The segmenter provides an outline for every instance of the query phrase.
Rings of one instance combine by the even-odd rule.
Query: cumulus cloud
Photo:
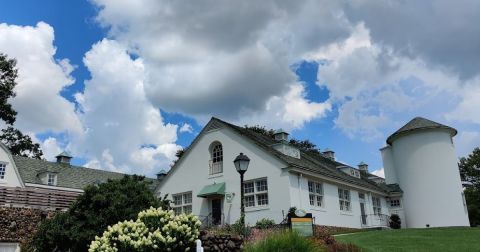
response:
[[[179,132],[182,133],[193,133],[193,129],[191,125],[187,123],[185,123],[180,127]]]
[[[385,178],[384,168],[379,168],[381,169],[375,170],[373,171],[372,174],[377,176],[380,177]]]
[[[49,137],[40,143],[41,148],[43,153],[43,157],[47,160],[52,161],[54,161],[56,156],[62,152],[63,150],[55,137]]]
[[[55,59],[56,48],[53,45],[54,35],[54,31],[51,26],[43,22],[39,22],[36,26],[18,26],[14,25],[0,24],[0,52],[7,54],[9,57],[17,59],[18,77],[15,89],[16,97],[11,100],[13,107],[18,113],[16,126],[25,131],[38,132],[52,131],[57,132],[69,131],[79,133],[82,129],[81,124],[75,112],[74,104],[68,101],[59,94],[63,89],[71,85],[74,81],[71,74],[74,68],[70,63],[68,59]]]
[[[162,168],[166,168],[175,157],[175,151],[181,147],[174,144],[176,140],[177,125],[164,123],[159,109],[154,107],[146,98],[144,90],[144,65],[141,59],[132,59],[121,44],[105,39],[92,46],[91,50],[85,55],[84,62],[91,74],[91,79],[85,82],[85,89],[83,93],[78,93],[76,97],[82,112],[78,114],[86,130],[72,137],[71,149],[90,161],[86,164],[91,167],[131,173],[139,173],[152,176]]]
[[[109,28],[110,36],[128,47],[129,50],[143,59],[146,75],[145,89],[149,99],[154,105],[170,112],[179,112],[201,120],[213,115],[232,121],[247,121],[251,114],[264,114],[272,110],[271,106],[272,100],[288,99],[292,89],[298,89],[296,78],[290,67],[295,62],[303,59],[301,55],[314,51],[322,44],[333,42],[348,36],[350,28],[341,14],[331,10],[336,4],[325,1],[304,1],[300,2],[278,1],[251,1],[229,2],[207,1],[184,2],[158,1],[140,1],[133,3],[118,1],[98,0],[94,2],[101,8],[97,18],[101,24]],[[302,119],[312,120],[312,116],[323,116],[323,105],[318,112],[309,112],[291,111],[285,116],[272,116],[275,125],[289,124],[294,121],[297,126],[303,124]],[[302,99],[295,105],[314,104],[303,95],[296,95],[297,100]],[[289,102],[285,100],[281,104]]]

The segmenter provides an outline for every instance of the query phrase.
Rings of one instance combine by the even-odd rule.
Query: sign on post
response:
[[[296,213],[289,213],[288,218],[289,216],[289,220],[290,226],[292,231],[298,232],[300,235],[307,236],[313,236],[313,220],[312,215],[311,213],[307,213],[303,210],[298,210],[294,212]]]

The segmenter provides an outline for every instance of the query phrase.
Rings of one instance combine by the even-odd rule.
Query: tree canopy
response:
[[[150,182],[139,176],[126,176],[119,180],[110,180],[103,184],[87,186],[84,191],[72,205],[67,212],[58,214],[51,219],[46,220],[42,222],[35,237],[32,245],[38,251],[86,251],[91,241],[95,239],[95,236],[101,236],[103,231],[109,226],[121,221],[135,219],[140,211],[153,207],[161,207],[165,209],[169,209],[170,201],[166,199],[166,194],[163,200],[158,200],[149,188]]]
[[[464,190],[465,199],[467,204],[468,211],[470,223],[473,226],[480,226],[480,148],[476,147],[468,157],[461,157],[459,163],[460,175],[463,182],[467,182],[467,186]]]
[[[24,134],[19,130],[13,127],[16,120],[17,113],[9,102],[9,99],[16,96],[14,89],[16,85],[16,79],[18,76],[18,71],[16,67],[16,59],[8,59],[7,55],[0,53],[0,118],[7,124],[7,128],[1,130],[0,140],[7,146],[14,155],[18,155],[40,159],[42,158],[43,154],[39,144],[33,142],[30,136]]]

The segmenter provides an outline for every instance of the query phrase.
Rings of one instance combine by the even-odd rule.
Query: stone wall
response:
[[[212,251],[219,251],[232,252],[241,251],[243,247],[243,237],[236,235],[227,235],[211,234],[207,232],[202,231],[200,235],[200,239],[205,252]]]
[[[0,242],[18,242],[24,245],[30,241],[35,233],[37,229],[39,224],[43,219],[52,217],[55,213],[54,211],[49,211],[37,209],[28,208],[8,207],[0,207]]]

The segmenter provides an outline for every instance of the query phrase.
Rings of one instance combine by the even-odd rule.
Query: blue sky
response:
[[[0,51],[18,59],[21,77],[16,98],[12,101],[19,114],[16,126],[35,137],[41,144],[47,159],[51,159],[59,150],[67,149],[75,155],[75,164],[104,169],[153,175],[159,170],[167,168],[178,148],[187,146],[212,115],[239,125],[265,125],[270,128],[286,128],[294,138],[311,140],[321,149],[329,148],[335,151],[338,160],[354,165],[362,161],[369,163],[371,171],[382,169],[382,163],[378,149],[384,146],[386,137],[414,117],[421,116],[456,127],[459,131],[456,141],[458,155],[465,155],[480,142],[480,112],[473,108],[480,106],[480,59],[471,56],[480,53],[480,31],[475,22],[479,8],[474,0],[459,4],[432,2],[419,4],[414,1],[395,1],[389,4],[358,1],[354,4],[316,1],[299,1],[293,5],[279,1],[222,3],[214,7],[205,2],[191,3],[177,3],[140,1],[132,2],[99,0],[85,1],[32,1],[0,1]]]

